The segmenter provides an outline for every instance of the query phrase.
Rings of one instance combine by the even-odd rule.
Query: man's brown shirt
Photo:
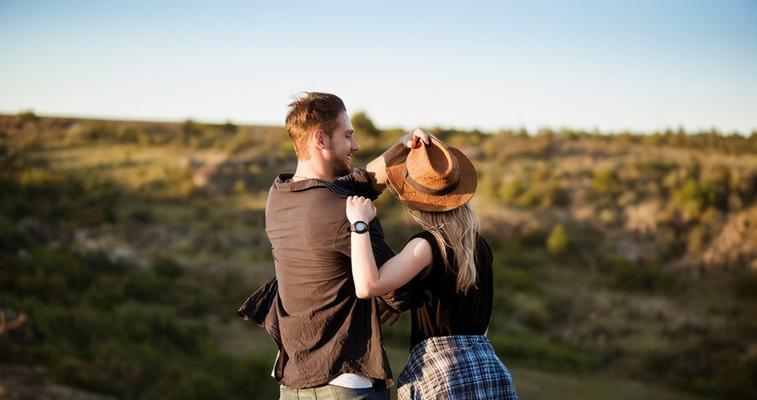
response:
[[[379,300],[358,299],[355,294],[351,271],[350,252],[350,225],[345,214],[345,196],[351,194],[327,182],[314,179],[292,182],[290,174],[283,174],[276,179],[270,190],[266,207],[266,230],[272,246],[278,284],[278,296],[272,299],[271,312],[267,318],[275,320],[274,327],[279,337],[280,354],[274,372],[275,378],[285,385],[294,388],[303,388],[323,385],[342,373],[356,373],[392,385],[392,375],[387,357],[383,349],[380,329]],[[372,242],[377,265],[381,265],[395,254],[383,241],[383,232],[377,219],[370,224]],[[374,198],[379,194],[374,191]]]

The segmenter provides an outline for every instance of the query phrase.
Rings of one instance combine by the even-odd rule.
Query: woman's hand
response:
[[[397,141],[404,144],[407,148],[411,149],[419,147],[421,142],[426,144],[430,144],[430,138],[433,136],[424,130],[419,128],[417,128],[412,132],[402,136],[402,137]]]
[[[349,196],[346,200],[346,214],[349,221],[352,224],[358,221],[362,221],[368,223],[374,219],[376,215],[376,209],[371,200],[360,196]]]

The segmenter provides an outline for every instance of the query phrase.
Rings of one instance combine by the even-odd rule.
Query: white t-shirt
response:
[[[373,386],[372,380],[360,375],[352,373],[345,373],[338,376],[329,382],[330,385],[334,385],[353,389],[370,388]]]

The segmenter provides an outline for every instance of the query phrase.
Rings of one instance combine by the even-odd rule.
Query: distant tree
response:
[[[543,127],[543,128],[538,129],[536,133],[537,136],[547,137],[551,137],[554,135],[554,131],[551,129],[547,127]]]
[[[365,112],[361,111],[356,113],[352,115],[351,122],[353,127],[358,134],[363,134],[368,136],[375,137],[379,136],[380,132],[376,127],[368,115]]]
[[[202,128],[196,123],[192,119],[188,119],[182,124],[181,131],[181,139],[182,143],[186,145],[191,143],[199,139],[202,135]]]
[[[514,179],[509,181],[505,182],[501,185],[498,193],[501,200],[508,204],[515,202],[517,198],[525,192],[527,188],[522,179]]]
[[[22,124],[31,123],[35,123],[39,121],[39,117],[32,111],[34,110],[26,110],[19,112],[17,115],[19,119]]]
[[[550,253],[554,255],[558,255],[564,253],[567,249],[570,243],[570,239],[567,231],[562,224],[557,224],[552,230],[548,236],[546,242],[547,248]]]
[[[602,195],[609,195],[611,196],[616,194],[622,190],[622,185],[615,171],[611,168],[604,168],[596,171],[592,179],[591,186],[593,190]]]
[[[230,121],[228,119],[221,127],[222,131],[227,134],[233,134],[237,132],[238,127]]]
[[[703,209],[707,205],[706,198],[706,194],[699,183],[695,178],[688,178],[672,195],[670,199],[669,204],[672,209],[676,209],[681,211],[685,220],[697,219]]]

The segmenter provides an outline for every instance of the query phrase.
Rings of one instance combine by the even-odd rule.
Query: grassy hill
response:
[[[295,161],[287,135],[281,127],[92,120],[42,117],[24,113],[0,117],[0,311],[7,323],[24,314],[28,320],[13,329],[0,330],[0,361],[32,369],[49,380],[97,393],[124,398],[271,398],[278,389],[268,374],[276,351],[261,329],[238,319],[234,311],[250,290],[274,274],[263,223],[266,193],[277,171],[293,171]],[[490,336],[501,358],[511,368],[524,398],[562,399],[583,398],[757,398],[757,203],[757,136],[725,136],[715,133],[668,132],[606,135],[585,132],[542,130],[530,136],[520,130],[487,133],[436,129],[432,132],[472,157],[479,172],[479,188],[473,204],[481,217],[483,232],[495,252],[496,294]],[[386,193],[378,202],[380,217],[395,250],[415,229],[395,199]],[[365,130],[357,123],[361,162],[371,159],[403,132],[396,130]],[[395,375],[402,369],[407,352],[409,324],[404,318],[384,332]]]

